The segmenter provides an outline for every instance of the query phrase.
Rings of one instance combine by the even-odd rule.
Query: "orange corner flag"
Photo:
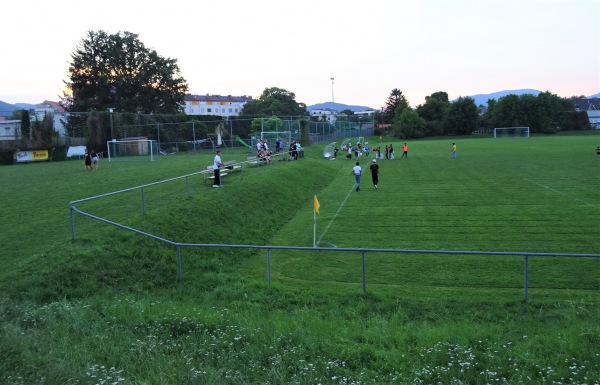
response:
[[[320,215],[319,211],[320,205],[316,195],[314,195],[314,211],[318,214]]]

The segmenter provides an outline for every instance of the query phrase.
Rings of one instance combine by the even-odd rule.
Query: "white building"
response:
[[[593,129],[600,129],[600,98],[587,98],[583,99],[578,99],[574,101],[576,106],[576,111],[586,111],[590,123]]]
[[[320,122],[321,121],[326,121],[332,124],[337,120],[338,113],[336,110],[328,108],[324,108],[326,109],[315,109],[311,111],[311,116],[314,117],[318,117]]]
[[[32,121],[35,119],[42,121],[46,115],[51,115],[53,118],[54,125],[54,130],[58,133],[59,137],[66,137],[66,132],[63,121],[66,120],[65,109],[61,106],[59,102],[45,101],[37,105],[33,111],[33,115],[31,117]]]
[[[251,96],[234,96],[208,95],[194,95],[188,94],[184,96],[185,108],[185,113],[189,115],[215,115],[225,117],[238,116],[241,112],[245,104],[253,100]]]
[[[14,140],[18,139],[19,135],[20,125],[20,120],[0,120],[0,140]]]

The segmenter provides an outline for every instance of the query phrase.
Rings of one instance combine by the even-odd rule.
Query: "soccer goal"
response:
[[[156,140],[138,139],[140,140],[115,140],[107,142],[108,154],[108,158],[109,162],[120,161],[153,161],[158,159],[158,146]]]
[[[498,128],[493,128],[494,138],[505,138],[524,137],[528,138],[530,134],[529,127],[502,127]]]
[[[284,152],[292,141],[291,131],[279,131],[277,132],[260,132],[260,140],[266,141],[271,151],[275,152],[277,148],[276,147],[276,141],[284,141],[283,148]]]
[[[323,155],[325,159],[335,159],[335,150],[337,142],[333,142],[325,146]]]

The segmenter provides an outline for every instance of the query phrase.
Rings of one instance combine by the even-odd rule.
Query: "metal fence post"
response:
[[[361,251],[362,259],[362,284],[363,294],[366,294],[366,279],[365,260],[365,250],[363,250]]]
[[[268,286],[271,287],[271,262],[270,253],[270,249],[267,249],[267,268],[268,282]]]
[[[179,244],[177,247],[178,265],[178,281],[181,282],[183,278],[182,275],[182,262],[181,251],[181,247]]]
[[[75,231],[74,222],[73,207],[74,206],[70,205],[70,212],[71,228],[72,238],[74,241],[75,237]]]
[[[524,258],[524,302],[527,303],[528,301],[528,255],[525,255]]]

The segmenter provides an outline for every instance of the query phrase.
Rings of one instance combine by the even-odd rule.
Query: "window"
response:
[[[207,108],[207,112],[210,113],[212,112],[212,109],[211,108]]]

